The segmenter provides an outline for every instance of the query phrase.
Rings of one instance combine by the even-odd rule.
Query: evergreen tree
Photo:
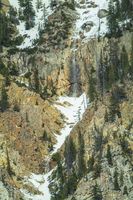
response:
[[[2,9],[2,0],[0,0],[0,12]]]
[[[84,157],[84,150],[85,152],[84,147],[84,141],[83,137],[79,131],[78,137],[79,147],[78,156],[77,154],[78,158],[78,162],[77,160],[78,164],[78,170],[77,174],[79,178],[82,178],[83,176],[86,172],[86,167]]]
[[[26,30],[28,30],[34,26],[34,20],[35,12],[33,8],[32,1],[30,0],[25,0],[25,6],[23,11],[23,15],[24,13],[26,24],[25,22]]]
[[[102,193],[99,186],[97,184],[93,186],[92,191],[93,196],[92,199],[95,200],[102,200],[103,198]]]
[[[128,195],[128,191],[127,186],[124,186],[123,193],[123,195]]]
[[[94,156],[92,156],[88,161],[87,165],[87,169],[88,173],[92,171],[93,171],[94,164],[95,160],[94,162]]]
[[[114,190],[119,191],[117,190],[121,190],[120,189],[118,181],[118,174],[117,169],[115,169],[114,176]]]
[[[108,28],[109,36],[112,37],[118,37],[120,34],[120,30],[118,21],[117,17],[118,13],[116,10],[116,8],[115,4],[113,0],[110,0],[108,5],[108,9],[109,13],[107,19],[108,24]]]
[[[62,164],[60,159],[57,163],[57,178],[61,179],[60,180],[61,186],[64,182],[63,169]]]
[[[98,72],[98,74],[99,86],[100,93],[103,97],[104,89],[104,71],[103,60],[102,53],[101,51],[100,58]]]
[[[40,90],[39,76],[38,71],[39,70],[35,68],[34,71],[34,82],[35,86],[34,84],[35,90],[38,94]]]
[[[116,114],[120,119],[121,115],[119,105],[120,100],[118,95],[117,92],[118,90],[114,88],[111,94],[110,101],[109,109],[108,118],[110,122],[114,122],[116,118]]]
[[[20,7],[24,7],[26,2],[24,1],[26,0],[18,0],[18,1]]]
[[[9,107],[8,98],[7,92],[5,86],[3,86],[2,89],[1,93],[0,106],[0,110],[3,112]]]
[[[93,78],[93,73],[94,71],[92,67],[89,77],[89,98],[90,102],[93,102],[95,100],[96,96],[96,87],[95,89],[96,82],[94,76]]]
[[[108,164],[112,166],[113,165],[111,152],[110,149],[110,145],[108,145],[107,148],[107,155],[106,155],[108,162]]]
[[[118,81],[120,76],[119,75],[119,70],[120,62],[118,54],[118,50],[119,50],[117,42],[110,41],[109,47],[110,45],[109,55],[110,53],[109,67],[107,73],[108,71],[108,87],[111,88],[114,83]]]
[[[73,194],[77,187],[77,182],[78,184],[77,177],[76,173],[73,167],[71,174],[68,176],[68,179],[65,187],[67,188],[66,192],[66,196],[71,195]]]
[[[17,16],[17,11],[11,6],[10,5],[9,12],[10,22],[14,23],[15,25],[17,22],[16,18]]]
[[[128,55],[126,51],[125,46],[123,46],[121,54],[121,77],[122,79],[127,78],[127,76],[130,71],[129,72],[130,67],[128,59]]]
[[[116,19],[119,21],[117,22],[121,21],[121,8],[120,1],[119,0],[115,0],[115,5],[116,5],[115,7]]]
[[[52,11],[57,5],[57,0],[51,0],[50,3],[50,7]]]
[[[126,20],[130,17],[132,17],[132,2],[130,0],[126,0],[125,2],[125,0],[121,0],[121,8],[122,16],[122,20]]]
[[[124,178],[123,171],[121,169],[120,178],[120,186],[122,187],[124,183]]]
[[[42,8],[43,4],[42,5],[42,0],[37,0],[36,2],[36,6],[37,10],[41,8]]]
[[[98,72],[98,84],[101,96],[102,95],[109,89],[109,73],[108,58],[105,56],[103,59],[103,52],[101,51],[99,63]]]
[[[65,153],[64,151],[65,162],[67,167],[68,173],[72,167],[74,160],[75,162],[76,156],[76,151],[75,146],[71,137],[68,137],[65,143]]]
[[[44,2],[43,9],[43,14],[44,22],[44,26],[46,26],[46,20],[47,12],[46,7]]]
[[[131,57],[130,62],[130,71],[129,69],[132,80],[133,78],[133,38],[132,36],[132,42],[131,51],[131,55],[130,59]]]
[[[100,177],[102,166],[101,168],[101,163],[99,159],[95,165],[94,165],[93,169],[94,175],[94,179],[98,179],[96,178]]]

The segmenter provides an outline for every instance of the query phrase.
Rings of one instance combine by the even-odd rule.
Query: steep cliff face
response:
[[[66,199],[71,200],[90,199],[103,199],[107,200],[111,198],[114,199],[133,199],[132,183],[132,160],[133,162],[132,153],[132,76],[132,55],[133,45],[132,40],[133,36],[132,32],[126,31],[120,38],[101,38],[100,40],[92,39],[88,42],[84,42],[81,40],[76,40],[77,49],[75,52],[76,61],[80,70],[80,76],[79,80],[82,90],[87,92],[91,102],[90,107],[86,112],[83,119],[73,130],[70,137],[68,137],[64,146],[59,153],[60,153],[61,158],[56,160],[58,166],[51,179],[50,187],[52,195],[52,199]]]
[[[1,97],[1,101],[4,105],[8,103],[8,108],[0,113],[0,125],[1,135],[0,133],[1,141],[0,140],[1,147],[0,149],[1,153],[0,157],[1,175],[1,181],[4,180],[3,184],[4,184],[3,188],[7,189],[7,199],[9,194],[14,199],[18,199],[15,195],[19,194],[19,188],[23,188],[23,177],[31,173],[31,171],[35,173],[41,173],[45,172],[45,159],[49,154],[53,147],[56,141],[55,134],[59,134],[60,131],[63,125],[63,120],[61,115],[57,109],[53,107],[52,99],[49,101],[45,101],[41,99],[39,95],[24,88],[18,87],[15,83],[11,83],[11,85],[6,88],[7,99],[2,99],[3,91]],[[1,78],[2,88],[5,81]],[[2,199],[6,197],[4,197],[4,189],[2,193]],[[8,192],[8,187],[10,188]]]
[[[72,195],[67,199],[77,199],[75,200],[84,199],[105,199],[107,200],[111,198],[114,199],[133,199],[133,193],[132,186],[133,188],[132,173],[132,160],[133,162],[132,153],[132,133],[133,129],[132,124],[132,91],[132,83],[128,82],[128,87],[126,88],[127,100],[120,103],[120,108],[121,118],[117,117],[114,123],[108,122],[106,116],[106,112],[108,108],[108,101],[109,97],[108,94],[102,102],[98,102],[96,110],[93,104],[86,112],[83,119],[77,126],[73,131],[71,136],[76,147],[77,155],[80,148],[81,143],[78,139],[81,133],[84,142],[83,153],[82,151],[83,160],[85,165],[83,169],[83,163],[78,163],[78,155],[73,164],[74,169],[76,173],[79,169],[79,166],[82,165],[81,172],[84,178],[80,179],[81,178],[77,179],[77,187]]]
[[[33,29],[26,31],[24,27],[23,41],[21,45],[16,46],[4,46],[0,60],[0,72],[3,76],[0,76],[0,172],[1,177],[0,180],[1,199],[17,200],[20,199],[44,199],[46,191],[48,195],[48,199],[57,200],[103,200],[117,199],[128,200],[133,200],[133,175],[132,170],[133,160],[132,156],[133,146],[133,110],[132,106],[133,102],[133,86],[132,82],[133,72],[133,46],[132,17],[124,22],[124,27],[120,22],[120,28],[116,35],[117,26],[115,31],[111,33],[107,33],[107,19],[109,15],[108,5],[107,1],[83,1],[52,1],[51,5],[53,9],[47,16],[44,28],[39,31],[35,29],[39,27],[36,20]],[[69,136],[62,147],[53,151],[53,146],[58,144],[59,136],[62,132]],[[81,115],[87,104],[85,95],[78,97],[84,91],[89,98],[90,102],[82,120]],[[68,97],[63,97],[63,102],[57,102],[57,97],[66,94],[75,97],[72,102]],[[68,117],[67,120],[56,108],[61,107]],[[38,35],[33,39],[29,32],[36,30]],[[24,22],[19,19],[18,32]],[[26,196],[24,189],[32,196]],[[16,38],[16,28],[15,33],[11,36]],[[37,21],[40,15],[36,14]],[[38,12],[42,14],[41,7]],[[9,2],[14,5],[14,0]],[[47,10],[52,9],[48,5]],[[68,113],[68,108],[72,113]],[[54,171],[47,172],[52,169]],[[79,122],[75,127],[78,120]]]

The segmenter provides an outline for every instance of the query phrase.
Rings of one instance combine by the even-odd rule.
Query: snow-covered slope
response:
[[[108,5],[108,0],[86,0],[80,1],[82,0],[76,0],[76,10],[78,14],[79,17],[78,18],[75,25],[76,26],[74,30],[75,30],[74,37],[79,38],[81,33],[83,33],[84,37],[87,38],[97,37],[99,34],[102,35],[106,33],[107,32],[106,17],[99,19],[98,15],[97,15],[99,10],[102,9],[107,9]],[[32,0],[33,7],[35,11],[35,26],[29,30],[25,30],[25,22],[19,20],[20,24],[17,27],[18,30],[21,35],[25,37],[23,43],[18,47],[22,49],[29,47],[33,47],[33,44],[35,40],[39,38],[39,28],[44,29],[44,25],[43,8],[37,9],[36,4],[37,0]],[[46,10],[46,19],[52,12],[50,8],[50,0],[42,0],[42,3],[45,4]],[[90,31],[86,31],[82,29],[83,25],[88,22],[92,22],[93,24]],[[18,11],[19,9],[19,7],[18,0],[9,0],[11,5],[17,9]],[[99,28],[100,26],[100,30]]]
[[[25,27],[25,22],[19,20],[19,24],[20,23],[17,27],[17,28],[19,32],[22,36],[25,36],[25,38],[23,42],[19,47],[19,48],[23,49],[29,47],[33,47],[34,40],[38,39],[39,37],[39,28],[44,29],[44,19],[43,15],[44,13],[43,11],[44,7],[42,6],[43,7],[39,9],[38,10],[36,5],[37,1],[38,0],[32,0],[33,7],[35,12],[35,23],[34,27],[29,30],[26,30]],[[49,5],[50,5],[50,0],[42,0],[42,4],[44,5],[45,3],[46,13],[46,20],[47,18],[52,12]],[[10,4],[11,5],[15,8],[18,10],[16,11],[18,11],[20,7],[18,1],[19,0],[9,0]]]
[[[100,34],[101,35],[105,34],[107,31],[107,22],[106,17],[104,17],[100,19],[98,16],[98,14],[99,10],[104,9],[108,10],[108,0],[88,0],[82,1],[78,0],[78,4],[79,4],[78,8],[76,9],[78,13],[79,17],[79,18],[76,22],[75,37],[76,35],[78,39],[79,37],[79,33],[83,33],[85,38],[92,38],[96,37]],[[82,26],[86,23],[87,25],[88,21],[89,23],[93,23],[93,25],[90,31],[87,32],[82,29]]]
[[[60,147],[64,144],[66,138],[70,133],[72,129],[76,124],[76,123],[82,119],[83,114],[85,111],[87,107],[87,102],[85,93],[84,93],[79,97],[59,97],[58,101],[56,102],[55,103],[55,107],[57,107],[66,118],[65,125],[63,129],[61,131],[60,135],[56,135],[57,139],[57,142],[52,153],[51,152],[51,156],[58,151]],[[48,187],[50,183],[49,178],[54,170],[54,169],[43,175],[39,174],[41,175],[32,174],[28,179],[26,177],[26,183],[27,181],[33,184],[35,188],[36,188],[43,194],[39,195],[33,195],[29,193],[25,190],[21,190],[24,195],[25,195],[26,199],[39,200],[49,200],[51,199],[51,195]],[[50,157],[48,158],[47,159],[47,164],[49,164]]]

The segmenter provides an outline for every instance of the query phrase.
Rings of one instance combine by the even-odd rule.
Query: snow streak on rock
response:
[[[85,111],[87,107],[87,102],[85,93],[84,93],[79,97],[59,97],[59,99],[56,103],[55,101],[55,106],[58,110],[62,111],[61,112],[65,117],[65,123],[64,127],[61,131],[60,135],[56,135],[57,142],[54,146],[54,149],[51,155],[57,152],[64,143],[66,138],[70,133],[72,129],[76,124],[78,122],[82,119],[83,114]],[[26,182],[28,182],[32,183],[35,188],[43,194],[39,195],[33,195],[29,193],[25,190],[21,190],[21,191],[27,199],[38,200],[49,200],[51,199],[51,195],[49,189],[49,183],[50,185],[49,178],[52,173],[52,172],[57,168],[53,169],[47,173],[43,175],[40,174],[40,175],[33,174],[28,178]],[[49,163],[50,158],[48,158],[47,163]]]
[[[62,105],[55,105],[67,119],[66,122],[65,127],[61,130],[61,134],[60,135],[56,135],[57,141],[58,142],[54,145],[54,149],[53,153],[57,152],[58,150],[62,145],[65,141],[66,138],[70,133],[72,129],[76,124],[78,122],[82,119],[82,116],[86,109],[87,108],[86,97],[85,93],[78,97],[61,97],[60,96],[59,101]],[[68,107],[67,103],[67,101],[70,105]]]

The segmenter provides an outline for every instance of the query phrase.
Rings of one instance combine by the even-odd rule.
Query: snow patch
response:
[[[64,144],[66,138],[70,133],[72,129],[82,118],[83,114],[85,111],[87,107],[87,101],[86,94],[84,93],[79,97],[62,97],[64,96],[59,97],[58,101],[56,102],[55,103],[55,107],[59,110],[60,110],[62,114],[66,117],[65,125],[63,129],[62,128],[61,133],[60,135],[56,135],[57,142],[54,146],[54,150],[52,151],[51,156],[58,151],[60,147]],[[34,187],[38,189],[42,194],[40,195],[33,195],[25,190],[21,190],[21,191],[27,199],[34,200],[49,200],[51,199],[51,195],[49,189],[49,185],[50,183],[49,178],[54,170],[57,168],[55,166],[55,169],[53,169],[47,173],[43,175],[43,174],[38,175],[34,174],[30,174],[32,175],[28,178],[26,178],[28,182],[32,183]],[[50,158],[48,158],[47,163],[49,162]]]
[[[80,38],[80,34],[78,33],[83,33],[84,37],[87,39],[98,37],[100,35],[104,35],[107,31],[107,21],[106,17],[99,19],[98,14],[98,13],[100,9],[104,9],[108,10],[108,1],[106,0],[91,0],[86,0],[84,4],[81,4],[80,1],[78,1],[79,7],[77,8],[76,9],[79,16],[79,18],[76,22],[76,25],[75,34],[77,38]],[[88,22],[93,22],[94,25],[92,27],[90,31],[86,32],[85,29],[83,32],[82,25]],[[90,3],[92,3],[94,4],[90,6]],[[93,6],[94,5],[96,6]]]
[[[20,46],[17,47],[21,49],[22,49],[30,47],[33,47],[34,45],[34,41],[38,39],[39,39],[39,29],[44,29],[44,19],[43,15],[44,15],[43,9],[44,9],[42,5],[42,8],[38,9],[37,10],[36,4],[37,0],[32,0],[32,4],[35,12],[35,23],[34,27],[29,30],[26,30],[25,27],[25,22],[19,20],[19,25],[17,27],[18,30],[20,35],[24,36],[25,38],[23,42]],[[50,0],[42,0],[42,4],[44,5],[45,3],[46,12],[47,16],[46,14],[46,20],[47,18],[52,12],[50,8]],[[20,7],[19,5],[18,0],[9,0],[11,6],[12,6],[17,9],[18,12]]]
[[[51,153],[56,153],[58,150],[62,145],[65,141],[66,138],[70,133],[72,129],[76,124],[78,122],[82,119],[83,114],[85,111],[87,107],[87,104],[86,97],[85,93],[78,97],[59,97],[59,98],[58,102],[62,104],[62,105],[56,105],[54,106],[58,108],[57,109],[61,111],[61,112],[66,118],[66,122],[64,127],[61,131],[61,133],[60,135],[56,135],[57,142],[54,146],[54,151]],[[67,105],[68,102],[71,105]],[[66,103],[66,106],[63,105],[65,105]]]

